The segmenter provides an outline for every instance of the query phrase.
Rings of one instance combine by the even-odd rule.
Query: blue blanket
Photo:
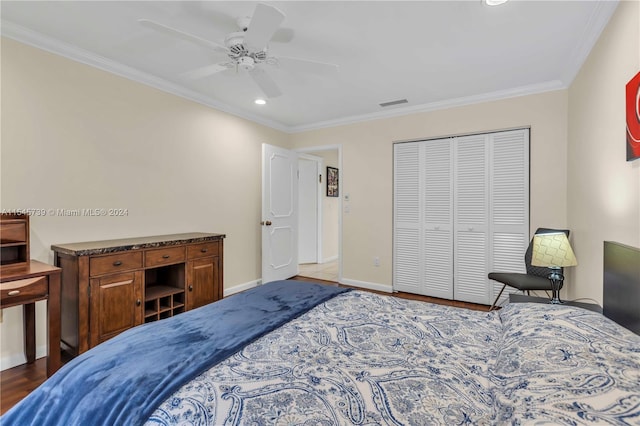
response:
[[[343,288],[295,281],[275,281],[189,312],[161,321],[135,327],[75,358],[0,418],[1,425],[130,425],[143,423],[159,405],[184,384],[253,341],[329,299],[348,290]]]

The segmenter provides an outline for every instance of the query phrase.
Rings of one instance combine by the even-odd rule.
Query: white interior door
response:
[[[490,240],[492,257],[489,272],[505,272],[526,273],[524,255],[529,243],[529,129],[519,129],[511,131],[499,132],[490,135],[492,142],[490,146],[493,152],[490,165],[490,185],[492,189],[490,208],[491,228],[491,235]],[[499,293],[503,284],[496,281],[489,281],[491,295],[490,304]],[[499,306],[507,301],[509,293],[518,293],[517,289],[507,286],[498,302]]]
[[[488,267],[491,256],[489,249],[489,200],[490,188],[488,182],[488,144],[489,136],[485,134],[458,137],[454,139],[454,192],[455,196],[454,207],[454,289],[453,296],[454,300],[485,304],[491,304],[487,281]]]
[[[298,154],[293,151],[263,143],[262,148],[262,218],[261,222],[262,234],[262,283],[289,278],[298,274],[298,238],[297,234],[298,222]]]

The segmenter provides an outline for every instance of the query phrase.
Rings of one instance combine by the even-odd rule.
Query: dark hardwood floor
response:
[[[38,386],[46,380],[46,358],[41,358],[36,360],[34,364],[23,364],[0,372],[0,413],[3,414]]]
[[[41,358],[32,364],[25,364],[0,372],[0,414],[4,413],[42,383],[46,380],[46,358]],[[489,306],[441,299],[401,292],[390,293],[368,290],[380,294],[414,300],[484,311],[489,311]],[[292,279],[303,281],[317,282],[329,285],[333,285],[349,287],[333,282],[297,276]]]
[[[349,287],[358,290],[363,290],[373,292],[378,294],[397,297],[405,299],[414,300],[450,306],[460,307],[470,309],[482,311],[489,311],[490,306],[465,302],[437,298],[409,293],[401,292],[390,293],[386,292],[371,290],[349,286],[330,281],[326,281],[313,278],[310,278],[299,276],[291,278],[293,279],[302,281],[317,282],[330,285],[334,285],[342,287]]]

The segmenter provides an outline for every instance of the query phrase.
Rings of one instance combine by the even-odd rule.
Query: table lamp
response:
[[[533,251],[531,264],[535,266],[548,267],[551,271],[548,277],[551,283],[552,291],[552,297],[549,303],[554,304],[559,304],[563,303],[558,296],[563,284],[564,277],[562,273],[562,267],[577,266],[577,260],[566,235],[564,232],[555,232],[553,233],[535,234],[533,242]]]

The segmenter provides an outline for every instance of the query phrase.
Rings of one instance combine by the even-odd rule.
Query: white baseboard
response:
[[[256,280],[234,286],[227,289],[224,289],[223,296],[223,297],[227,297],[240,292],[256,287],[262,284],[262,282],[260,279]]]
[[[322,260],[322,263],[326,263],[331,262],[337,260],[338,260],[338,255],[334,255],[336,256],[333,256],[326,258]]]
[[[393,290],[391,286],[377,283],[373,283],[355,280],[346,278],[342,278],[340,281],[341,284],[372,290],[380,291],[389,293],[393,293]]]
[[[15,353],[4,357],[0,358],[0,371],[3,371],[7,369],[12,368],[16,366],[21,365],[26,363],[26,357],[24,353]],[[47,356],[47,345],[43,345],[36,347],[36,359],[42,358]]]

